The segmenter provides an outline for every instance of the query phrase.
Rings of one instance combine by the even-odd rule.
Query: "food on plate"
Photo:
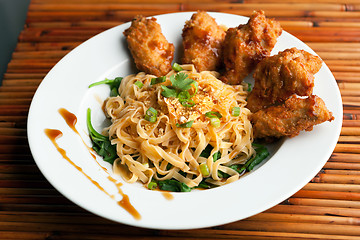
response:
[[[207,13],[203,11],[199,11],[193,14],[190,20],[186,22],[182,33],[184,53],[183,55],[182,62],[184,64],[194,64],[197,71],[213,71],[218,70],[222,64],[222,46],[225,36],[225,30],[215,22],[217,21]]]
[[[301,96],[310,96],[312,93],[314,85],[314,74],[322,67],[322,60],[317,56],[311,54],[303,50],[299,50],[296,48],[291,48],[278,53],[278,54],[264,59],[258,64],[254,72],[253,77],[255,81],[254,87],[249,95],[247,108],[254,112],[272,105],[281,103],[294,94]]]
[[[131,26],[124,33],[138,69],[142,71],[122,78],[109,79],[89,85],[108,84],[110,87],[110,96],[105,102],[103,108],[107,117],[111,120],[111,125],[99,133],[91,125],[91,110],[88,110],[87,123],[94,150],[108,162],[112,164],[113,172],[120,175],[129,183],[141,182],[151,189],[157,188],[169,191],[189,191],[194,188],[210,188],[220,186],[237,180],[243,174],[250,171],[268,157],[269,153],[266,147],[253,142],[254,138],[258,139],[273,140],[284,136],[291,137],[298,135],[300,131],[311,131],[314,125],[335,119],[321,98],[313,95],[314,75],[322,66],[322,59],[305,51],[294,48],[287,49],[274,56],[269,56],[282,30],[278,22],[266,18],[263,11],[254,12],[248,23],[228,30],[225,34],[212,17],[205,12],[197,11],[185,25],[182,33],[184,50],[183,62],[192,63],[181,65],[175,63],[171,65],[175,47],[167,42],[154,18],[147,19],[139,16],[134,19]],[[256,67],[253,77],[255,82],[252,91],[243,80]],[[220,68],[223,49],[225,73],[221,76],[218,71],[208,71]]]
[[[334,118],[325,105],[324,101],[319,97],[315,95],[312,95],[306,98],[298,97],[294,95],[286,100],[285,102],[279,105],[269,107],[258,111],[251,116],[253,127],[254,138],[279,138],[284,136],[293,137],[298,135],[300,131],[311,131],[315,125],[328,121],[332,121]]]
[[[242,24],[235,28],[229,28],[226,33],[223,49],[225,73],[222,79],[225,82],[229,84],[240,84],[244,78],[248,75],[263,58],[269,56],[271,51],[275,45],[278,37],[283,32],[279,22],[266,18],[263,11],[256,11],[251,16],[247,24],[243,25]]]
[[[171,69],[171,65],[174,55],[174,45],[168,42],[164,35],[162,34],[160,25],[156,22],[156,18],[146,18],[142,16],[136,16],[132,21],[130,27],[124,31],[127,42],[137,68],[141,71],[158,76],[162,76],[168,73]]]
[[[108,139],[116,149],[116,159],[111,159],[114,173],[120,174],[126,181],[131,183],[139,181],[145,184],[151,189],[158,186],[163,190],[180,191],[189,191],[193,188],[211,188],[235,181],[245,172],[251,170],[269,155],[265,147],[252,144],[252,128],[249,119],[250,110],[245,109],[247,92],[244,85],[231,86],[224,83],[218,79],[219,73],[209,71],[197,72],[193,65],[181,65],[180,72],[172,71],[162,77],[141,73],[130,75],[122,79],[119,89],[118,96],[107,98],[105,105],[105,110],[112,123],[105,131],[104,135],[96,133],[91,126],[91,118],[88,122],[91,137],[95,139]],[[104,145],[104,156],[111,155],[113,150],[108,143],[102,143],[97,146]]]

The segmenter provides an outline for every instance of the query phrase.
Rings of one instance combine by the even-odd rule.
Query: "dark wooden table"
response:
[[[139,0],[135,3],[129,0],[33,0],[30,5],[25,28],[20,35],[16,49],[8,66],[0,92],[0,239],[202,239],[340,239],[345,240],[360,239],[360,63],[360,2],[356,0],[286,0],[259,0],[229,1],[212,0],[176,1],[157,0],[153,1]],[[75,47],[89,38],[109,28],[130,20],[133,16],[140,13],[147,16],[172,12],[200,10],[228,12],[248,16],[256,9],[264,9],[268,17],[273,17],[280,21],[284,29],[303,41],[319,54],[332,71],[337,81],[342,95],[344,110],[342,131],[337,145],[332,155],[320,173],[302,189],[284,202],[262,213],[244,220],[221,226],[206,229],[179,231],[161,231],[136,228],[108,221],[85,211],[72,203],[56,191],[45,179],[38,169],[30,153],[26,135],[26,122],[30,102],[38,85],[54,64]]]

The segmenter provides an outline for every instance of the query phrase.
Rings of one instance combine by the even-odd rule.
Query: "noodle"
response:
[[[167,86],[171,83],[169,77],[178,73],[174,71],[167,73],[165,82],[151,85],[151,79],[156,77],[142,72],[135,75],[129,75],[123,79],[119,88],[119,96],[108,98],[105,104],[105,110],[112,123],[106,130],[113,145],[115,143],[118,157],[113,164],[114,173],[120,174],[128,183],[139,181],[147,185],[152,179],[160,180],[175,179],[185,184],[190,188],[198,186],[205,178],[207,182],[216,185],[222,185],[239,179],[240,174],[229,166],[244,163],[255,153],[252,147],[252,127],[248,118],[250,111],[245,107],[246,103],[247,92],[242,85],[233,86],[225,84],[217,79],[219,73],[210,71],[197,72],[192,65],[182,65],[182,72],[187,74],[189,78],[195,80],[198,84],[198,91],[192,98],[195,104],[191,107],[185,107],[180,103],[178,98],[170,97],[165,97],[161,94],[162,90],[162,85]],[[204,114],[211,111],[221,113],[220,126],[215,127],[210,124],[210,119]],[[158,113],[156,121],[152,123],[144,118],[146,112],[150,107],[155,108]],[[203,176],[200,170],[200,164],[205,164],[209,170],[209,176]],[[208,145],[212,146],[210,157],[202,157],[201,154]],[[233,107],[240,107],[240,115],[234,117],[231,113]],[[179,125],[193,120],[192,127],[179,127]],[[220,171],[230,176],[225,179],[220,177],[218,173]],[[213,156],[219,151],[221,157],[215,162]],[[144,85],[140,88],[134,83],[138,81]]]

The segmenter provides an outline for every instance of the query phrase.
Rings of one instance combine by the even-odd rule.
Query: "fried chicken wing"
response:
[[[225,36],[225,30],[217,24],[214,18],[213,18],[207,13],[203,11],[199,11],[191,16],[191,20],[187,21],[183,29],[182,38],[183,36],[183,44],[184,52],[182,60],[182,63],[187,64],[194,64],[195,68],[199,71],[211,71],[218,70],[222,63],[222,46]]]
[[[127,29],[124,32],[130,51],[134,59],[137,68],[141,71],[158,76],[162,76],[167,74],[171,69],[171,63],[173,59],[174,55],[174,45],[168,42],[162,33],[160,25],[156,22],[156,18],[150,18],[148,19],[142,16],[136,16],[132,21],[131,26]]]
[[[312,93],[314,85],[314,78],[313,74],[317,72],[321,68],[322,62],[320,58],[305,51],[292,48],[279,53],[276,55],[266,58],[259,63],[256,68],[253,76],[255,80],[254,88],[249,95],[247,107],[250,111],[255,112],[259,110],[275,104],[279,104],[285,101],[289,97],[294,94],[301,96],[310,96]]]
[[[279,22],[266,18],[263,11],[258,11],[253,13],[246,25],[240,25],[235,28],[229,28],[226,33],[223,52],[224,56],[225,72],[224,76],[222,80],[227,83],[232,84],[240,84],[242,81],[255,67],[264,57],[269,56],[271,51],[275,45],[277,40],[277,37],[281,35],[282,29]]]
[[[253,130],[254,138],[278,138],[284,136],[293,137],[298,135],[302,130],[311,131],[315,125],[328,121],[332,121],[334,118],[331,112],[329,112],[321,98],[315,95],[312,95],[307,98],[301,98],[293,96],[286,100],[283,104],[276,106],[272,106],[261,110],[255,113],[250,117],[253,125]]]

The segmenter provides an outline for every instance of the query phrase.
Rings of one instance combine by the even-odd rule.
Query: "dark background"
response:
[[[0,0],[0,86],[3,78],[3,75],[6,71],[7,65],[11,58],[11,55],[14,50],[16,46],[18,36],[24,26],[27,11],[30,0]]]

